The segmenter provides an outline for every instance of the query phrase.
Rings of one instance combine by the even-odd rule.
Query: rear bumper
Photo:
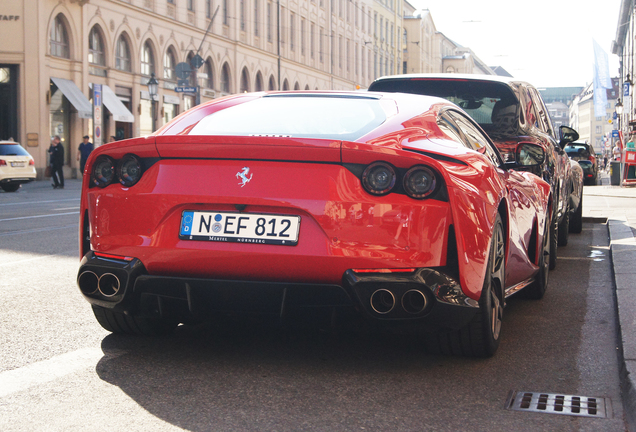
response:
[[[35,180],[35,177],[31,178],[25,177],[22,177],[18,178],[10,178],[0,179],[0,184],[22,184],[31,182]]]
[[[134,258],[120,259],[99,257],[90,251],[82,260],[78,276],[78,285],[88,303],[121,312],[176,319],[182,322],[203,321],[217,314],[235,313],[279,315],[282,319],[289,309],[302,308],[353,308],[371,320],[387,323],[412,323],[433,329],[462,327],[473,317],[478,308],[478,303],[464,295],[458,282],[441,269],[422,268],[410,273],[372,274],[359,274],[349,269],[344,273],[340,284],[327,284],[194,278],[149,275],[141,260]]]

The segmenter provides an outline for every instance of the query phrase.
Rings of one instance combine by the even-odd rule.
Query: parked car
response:
[[[594,185],[597,183],[598,173],[598,162],[593,147],[586,143],[574,142],[567,144],[564,148],[564,150],[570,158],[578,162],[583,170],[585,184]]]
[[[20,188],[21,184],[33,181],[36,177],[36,171],[33,157],[18,143],[13,141],[0,141],[0,187],[6,192],[15,192]]]
[[[408,74],[378,78],[369,87],[369,91],[400,92],[435,96],[444,98],[463,108],[482,128],[492,139],[506,160],[513,160],[518,143],[529,142],[541,145],[547,154],[544,163],[538,167],[523,167],[519,169],[531,171],[545,179],[551,186],[551,207],[554,215],[551,230],[551,240],[550,269],[556,268],[557,246],[564,246],[568,243],[569,223],[570,216],[577,213],[581,197],[576,192],[580,189],[578,176],[571,172],[571,165],[562,147],[578,138],[578,134],[572,128],[562,128],[557,135],[552,124],[546,107],[538,91],[530,84],[511,78],[481,75],[441,74]]]
[[[79,289],[92,306],[97,321],[110,332],[152,334],[170,331],[179,323],[197,322],[225,312],[271,313],[282,317],[295,307],[353,308],[378,324],[416,324],[436,333],[443,351],[473,356],[491,356],[498,347],[505,298],[522,289],[532,298],[542,298],[548,282],[549,244],[549,184],[533,174],[511,169],[541,165],[546,154],[541,145],[518,143],[513,161],[504,162],[495,146],[470,117],[447,100],[413,95],[348,92],[276,92],[239,94],[204,103],[175,118],[152,136],[107,144],[95,149],[88,160],[81,196]],[[368,212],[371,224],[357,222],[358,208]],[[391,230],[380,229],[386,220]]]

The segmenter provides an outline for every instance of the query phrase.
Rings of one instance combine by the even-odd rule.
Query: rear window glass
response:
[[[28,156],[29,154],[21,145],[17,144],[6,144],[0,143],[0,156]]]
[[[413,93],[417,94],[441,97],[458,105],[478,123],[487,133],[497,135],[513,135],[517,133],[519,113],[519,103],[513,91],[505,84],[497,82],[470,80],[436,79],[417,79],[400,79],[382,80],[375,82],[370,86],[368,91]]]
[[[388,118],[378,98],[356,97],[297,95],[271,95],[218,111],[204,118],[190,131],[188,135],[217,135],[244,136],[249,135],[260,136],[264,135],[330,139],[354,141],[382,124]]]
[[[585,157],[586,158],[590,156],[590,154],[589,150],[587,146],[575,145],[571,146],[566,146],[564,150],[566,151],[566,152],[570,157],[575,156]]]

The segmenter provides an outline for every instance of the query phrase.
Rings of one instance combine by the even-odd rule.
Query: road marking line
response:
[[[84,348],[76,351],[56,356],[50,359],[38,362],[13,370],[7,371],[0,373],[0,397],[4,397],[16,392],[28,389],[35,386],[47,383],[67,375],[96,365],[98,361],[105,357],[110,358],[118,357],[126,352],[120,351],[105,353],[100,348]]]
[[[53,211],[57,211],[70,210],[78,210],[80,209],[79,205],[78,207],[74,207],[62,208],[53,209]]]
[[[43,232],[48,232],[54,230],[58,230],[72,228],[78,228],[78,224],[76,223],[74,224],[55,227],[47,227],[15,231],[0,233],[0,237],[15,235],[19,235],[32,233]]]
[[[21,263],[37,260],[47,258],[65,256],[66,254],[75,253],[78,251],[74,250],[69,250],[71,251],[66,251],[59,254],[54,254],[24,259],[16,261],[4,262],[0,263],[0,267],[4,266],[8,266]]]
[[[0,207],[8,206],[23,205],[43,204],[44,203],[54,203],[66,201],[77,201],[81,199],[79,198],[73,198],[71,199],[50,200],[42,201],[25,202],[11,203],[6,203],[0,204]]]
[[[70,212],[66,213],[59,213],[44,215],[29,216],[13,218],[1,219],[0,218],[0,222],[17,220],[30,219],[37,218],[50,217],[64,215],[75,215],[80,213],[78,212]]]

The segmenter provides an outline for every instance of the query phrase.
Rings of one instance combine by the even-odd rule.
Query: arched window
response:
[[[223,66],[221,74],[221,90],[222,92],[227,94],[231,93],[231,89],[230,72],[229,66],[226,62]]]
[[[115,57],[116,63],[115,67],[119,70],[130,72],[131,70],[131,57],[129,44],[126,36],[122,33],[117,40]]]
[[[294,86],[294,90],[300,90],[300,86],[298,82],[296,82]]]
[[[273,76],[270,76],[268,86],[268,90],[271,91],[276,90],[277,88],[275,80]]]
[[[70,59],[70,51],[68,33],[63,15],[62,14],[58,14],[55,19],[51,28],[50,41],[50,52],[52,56]]]
[[[208,59],[204,64],[204,70],[207,75],[206,86],[207,88],[214,89],[214,82],[213,69],[212,62],[210,58],[208,58]]]
[[[248,92],[250,91],[249,80],[248,72],[246,67],[244,67],[241,74],[241,82],[240,91],[241,93]]]
[[[163,65],[164,67],[164,71],[163,75],[165,79],[170,80],[176,80],[176,74],[175,70],[176,62],[176,57],[174,49],[171,45],[165,52]]]
[[[96,24],[91,30],[89,34],[89,46],[88,61],[89,63],[101,66],[105,66],[105,60],[104,47],[103,40],[99,28]]]
[[[256,76],[255,82],[255,86],[254,90],[257,92],[263,91],[263,80],[261,72],[259,71]]]
[[[309,86],[307,85],[306,84],[305,89],[306,91],[310,90]]]
[[[142,48],[141,57],[141,73],[148,76],[155,73],[155,63],[154,54],[151,43],[148,39],[144,44]]]
[[[283,86],[282,90],[285,91],[289,90],[289,84],[287,79],[285,79],[283,83]]]
[[[454,73],[455,71],[455,70],[453,66],[448,66],[446,69],[446,73]]]

